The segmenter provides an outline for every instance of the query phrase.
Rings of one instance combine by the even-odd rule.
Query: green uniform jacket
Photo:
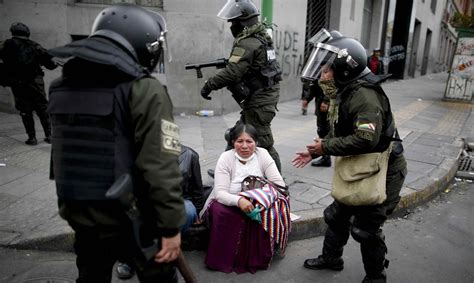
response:
[[[256,32],[252,34],[236,38],[229,58],[229,62],[225,69],[222,70],[213,77],[209,78],[206,83],[212,90],[216,90],[240,82],[246,75],[259,73],[261,67],[265,66],[267,61],[267,55],[265,45],[255,35],[257,34],[261,39],[264,38],[268,41],[272,40],[263,33],[259,27],[257,27]],[[250,108],[268,105],[277,105],[279,98],[279,84],[275,84],[272,88],[265,90],[261,89],[252,94],[250,99],[246,101],[244,108]]]
[[[172,112],[172,103],[164,88],[157,80],[150,78],[145,78],[134,82],[129,99],[129,104],[134,134],[135,151],[137,156],[135,166],[143,177],[146,186],[140,190],[143,194],[139,199],[145,199],[152,206],[156,213],[156,219],[160,234],[164,236],[172,236],[177,234],[180,228],[185,222],[185,212],[180,184],[182,176],[179,169],[178,158],[180,152],[179,137],[179,128],[174,123]],[[120,226],[120,219],[116,214],[117,210],[113,207],[104,208],[104,204],[78,206],[69,203],[65,204],[60,201],[60,215],[66,219],[84,226],[93,227],[98,225],[103,226]]]
[[[324,154],[338,156],[353,155],[372,152],[380,152],[386,149],[390,141],[383,135],[382,128],[384,131],[388,116],[389,102],[384,95],[378,93],[375,89],[363,86],[364,82],[356,81],[342,90],[338,95],[340,99],[338,117],[338,121],[335,126],[334,131],[330,133],[322,143]],[[400,199],[399,194],[403,184],[407,171],[407,164],[402,152],[396,157],[392,151],[389,161],[387,173],[387,188],[386,186],[387,198],[385,205],[390,214],[394,209]]]

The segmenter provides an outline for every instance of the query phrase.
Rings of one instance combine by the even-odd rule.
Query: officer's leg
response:
[[[263,107],[247,109],[241,112],[241,120],[247,123],[252,125],[256,128],[258,136],[258,146],[267,149],[267,150],[274,160],[279,171],[281,172],[281,164],[278,152],[276,150],[273,146],[274,142],[270,125],[272,121],[276,114],[276,110],[274,105],[263,106]]]
[[[46,111],[46,108],[41,107],[41,108],[36,110],[38,116],[42,125],[45,135],[45,136],[44,140],[48,143],[51,143],[51,124],[49,116]]]
[[[390,163],[387,173],[386,186],[386,192],[387,198],[384,204],[387,210],[387,215],[390,215],[396,207],[400,199],[399,194],[404,182],[407,172],[406,162],[403,155],[393,161],[394,165],[398,165],[392,167]]]
[[[342,256],[343,252],[343,248],[347,242],[349,235],[350,219],[351,215],[350,208],[335,201],[324,210],[324,219],[329,228],[326,231],[324,240],[323,249],[323,256],[330,258],[338,258]]]
[[[327,112],[321,112],[320,107],[322,102],[321,98],[316,101],[320,102],[316,105],[317,127],[318,138],[324,138],[329,132],[329,124],[327,120]],[[311,162],[311,166],[318,167],[330,167],[332,164],[330,155],[323,155],[318,159]]]
[[[366,274],[366,278],[377,279],[384,281],[386,277],[384,269],[388,266],[388,261],[385,260],[385,255],[387,252],[387,248],[385,244],[385,236],[383,235],[381,227],[386,219],[386,211],[384,205],[378,205],[371,207],[361,207],[359,211],[355,216],[354,222],[351,230],[351,234],[354,239],[359,242],[363,261]]]
[[[267,150],[274,161],[280,173],[281,173],[281,163],[279,155],[275,148],[273,146],[273,138],[271,134],[269,135],[263,135],[258,137],[259,141],[259,146],[264,148],[267,149]],[[271,146],[268,145],[271,144]]]
[[[21,114],[20,115],[27,134],[28,138],[25,142],[26,144],[31,145],[36,145],[37,143],[35,132],[35,124],[32,111],[23,111],[19,113]]]
[[[349,237],[349,233],[351,212],[349,208],[335,201],[324,210],[324,218],[328,227],[326,231],[323,246],[322,255],[316,258],[307,259],[304,263],[304,267],[312,269],[325,269],[342,270],[344,263],[342,259],[343,249]]]
[[[77,256],[76,263],[79,273],[79,275],[76,282],[80,283],[97,282],[110,282],[111,280],[113,266],[118,256],[116,254],[118,250],[117,239],[100,239],[97,231],[93,231],[90,229],[81,229],[76,228],[74,248]]]
[[[43,128],[45,135],[45,141],[50,143],[51,129],[51,124],[49,116],[46,112],[47,107],[48,103],[44,87],[44,82],[42,77],[37,77],[33,83],[29,85],[30,91],[32,94],[32,99],[31,103],[39,118]]]

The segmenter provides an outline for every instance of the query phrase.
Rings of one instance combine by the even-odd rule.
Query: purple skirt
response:
[[[273,244],[268,234],[257,221],[253,221],[247,216],[237,207],[226,206],[216,201],[210,205],[208,212],[208,216],[210,231],[208,248],[205,263],[208,268],[228,273],[232,272],[241,273],[249,272],[254,273],[258,270],[266,270],[270,264],[273,254]]]

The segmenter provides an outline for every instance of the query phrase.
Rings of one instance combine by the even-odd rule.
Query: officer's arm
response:
[[[39,61],[41,65],[45,67],[49,70],[52,70],[56,68],[58,66],[57,65],[52,59],[53,57],[48,53],[46,49],[41,46],[42,45],[37,44],[36,47],[36,49],[39,55]]]
[[[216,90],[236,83],[240,81],[244,75],[249,69],[253,61],[254,56],[253,51],[247,46],[238,45],[232,49],[228,64],[226,68],[217,73],[214,77],[209,78],[206,84],[213,90]]]
[[[353,155],[367,152],[374,148],[379,143],[383,124],[383,109],[377,97],[377,93],[373,90],[369,89],[364,89],[364,92],[360,92],[352,96],[350,104],[349,114],[348,117],[353,117],[352,125],[354,130],[352,134],[344,137],[333,137],[326,139],[322,143],[324,154],[339,156],[344,155]]]
[[[184,205],[180,183],[182,179],[178,163],[178,157],[180,153],[179,132],[178,126],[174,123],[171,100],[163,87],[156,80],[147,78],[134,83],[129,102],[132,119],[137,156],[135,164],[138,170],[149,185],[148,195],[156,210],[158,226],[165,237],[176,235],[179,231],[179,227],[185,223]]]

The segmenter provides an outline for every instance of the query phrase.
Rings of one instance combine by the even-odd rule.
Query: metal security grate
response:
[[[96,4],[109,5],[120,3],[128,3],[135,4],[143,6],[152,7],[163,8],[163,0],[76,0],[76,4],[77,3]]]
[[[327,28],[329,25],[329,17],[330,13],[331,1],[329,0],[308,0],[307,7],[307,19],[305,36],[306,38],[304,54],[305,59],[305,63],[311,51],[310,46],[306,41],[313,36],[317,32],[322,28]]]
[[[471,156],[464,156],[459,159],[458,171],[474,171],[473,164],[472,165],[472,160]]]

